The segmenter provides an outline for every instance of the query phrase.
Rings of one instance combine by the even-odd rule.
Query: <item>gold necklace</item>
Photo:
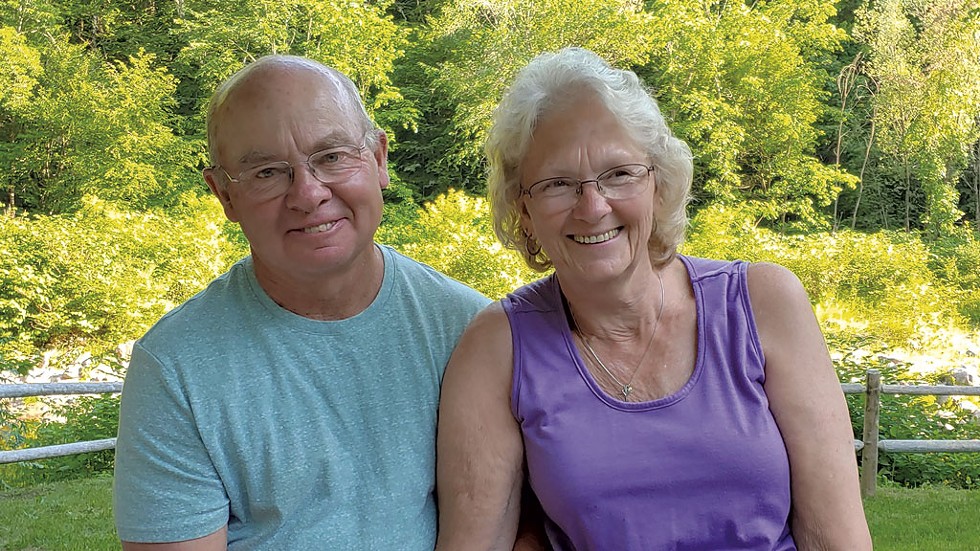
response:
[[[652,345],[654,339],[663,313],[665,298],[664,284],[660,272],[655,272],[659,281],[661,296],[661,303],[655,323],[653,331],[644,351],[640,358],[629,379],[624,385],[606,366],[599,357],[590,344],[589,338],[584,332],[572,312],[572,318],[576,326],[576,331],[580,336],[584,346],[596,363],[615,383],[621,387],[621,392],[625,401],[633,391],[632,382],[635,377]]]

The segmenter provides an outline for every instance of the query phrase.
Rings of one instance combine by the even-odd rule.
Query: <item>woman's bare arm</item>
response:
[[[749,269],[748,283],[753,310],[765,354],[766,372],[765,388],[772,412],[781,432],[789,457],[791,479],[792,511],[791,525],[794,539],[801,550],[870,550],[872,545],[860,495],[854,440],[845,399],[819,327],[805,291],[798,279],[789,270],[773,264],[752,264]]]
[[[473,550],[493,550],[510,551],[514,547],[520,513],[523,455],[523,444],[519,427],[510,410],[511,379],[513,368],[511,332],[505,313],[499,303],[494,303],[478,315],[464,333],[448,365],[442,387],[437,440],[437,491],[439,503],[439,520],[438,551]]]

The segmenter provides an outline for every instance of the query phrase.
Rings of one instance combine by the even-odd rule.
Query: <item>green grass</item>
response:
[[[0,549],[7,551],[86,551],[118,550],[111,517],[111,480],[107,476],[42,485],[0,492]],[[937,487],[911,489],[879,487],[875,496],[864,501],[876,551],[963,551],[980,549],[980,490],[959,490]]]
[[[84,551],[119,550],[120,546],[116,538],[111,515],[111,478],[106,476],[39,485],[0,492],[0,551]]]
[[[963,551],[980,549],[980,490],[962,490],[939,487],[925,487],[912,490],[901,488],[879,487],[875,496],[865,499],[865,508],[876,551]]]

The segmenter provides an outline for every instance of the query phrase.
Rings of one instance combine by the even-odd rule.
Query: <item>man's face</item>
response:
[[[316,281],[327,275],[348,273],[351,268],[364,263],[373,253],[373,238],[382,216],[382,191],[389,183],[386,164],[387,143],[383,135],[377,148],[364,148],[361,154],[362,167],[350,179],[334,184],[324,184],[314,178],[305,163],[310,154],[331,147],[343,145],[364,146],[364,131],[353,116],[350,101],[331,78],[307,68],[273,66],[257,69],[235,88],[215,115],[218,125],[214,139],[218,164],[233,178],[248,170],[271,162],[288,161],[293,167],[293,182],[280,196],[259,198],[250,193],[245,183],[229,182],[223,170],[206,171],[206,180],[221,202],[227,217],[240,225],[251,246],[257,276],[263,284],[270,281],[289,284]]]

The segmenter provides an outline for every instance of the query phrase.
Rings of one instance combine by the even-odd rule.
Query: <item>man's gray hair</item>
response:
[[[372,132],[376,127],[367,112],[356,86],[351,79],[339,71],[309,58],[290,55],[269,55],[262,57],[247,65],[232,75],[218,86],[211,98],[207,113],[207,134],[209,159],[212,166],[218,165],[216,140],[218,127],[221,121],[217,113],[236,89],[252,75],[263,70],[278,68],[288,71],[309,71],[322,75],[325,80],[334,84],[339,93],[338,100],[346,104],[347,110],[364,133],[366,145],[373,150],[378,146],[378,132]]]

